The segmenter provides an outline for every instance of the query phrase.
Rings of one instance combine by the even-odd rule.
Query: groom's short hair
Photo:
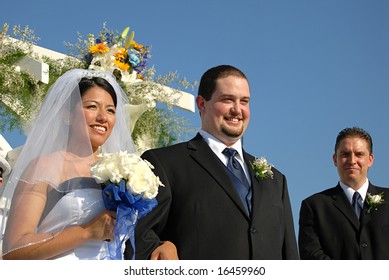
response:
[[[348,127],[339,132],[339,133],[336,139],[335,149],[335,153],[336,153],[340,143],[343,139],[353,137],[360,138],[366,140],[366,141],[368,145],[368,149],[371,155],[373,152],[373,144],[371,135],[365,130],[361,128],[357,127]]]

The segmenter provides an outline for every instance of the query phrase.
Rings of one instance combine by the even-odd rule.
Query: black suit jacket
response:
[[[157,198],[159,205],[138,223],[136,230],[136,259],[148,259],[151,253],[159,244],[160,240],[168,240],[173,242],[177,247],[180,259],[298,259],[298,252],[286,180],[283,174],[273,168],[275,178],[262,180],[251,176],[253,188],[253,199],[252,218],[248,216],[223,163],[222,163],[199,134],[191,141],[164,148],[151,150],[144,153],[142,157],[152,163],[155,168],[154,172],[158,175],[165,186],[160,188]],[[131,246],[127,243],[126,258],[132,258]],[[244,152],[244,158],[247,163],[255,159],[250,155]]]
[[[299,226],[299,247],[301,259],[389,259],[389,204],[385,203],[368,213],[368,206],[365,201],[360,220],[359,221],[354,211],[342,188],[338,185],[334,188],[329,189],[305,199],[301,204]],[[367,191],[373,195],[384,192],[384,198],[389,196],[388,189],[374,186],[370,184]]]

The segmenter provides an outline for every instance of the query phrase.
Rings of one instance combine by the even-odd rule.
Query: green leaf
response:
[[[125,42],[124,47],[127,51],[130,48],[133,41],[134,36],[135,34],[133,30],[130,35]]]
[[[125,28],[122,32],[121,37],[122,39],[126,38],[128,33],[130,29],[129,25],[128,27]]]

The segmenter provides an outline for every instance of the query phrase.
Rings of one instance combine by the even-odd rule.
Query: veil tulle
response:
[[[46,199],[46,205],[51,204],[50,196],[46,196],[47,188],[63,191],[64,183],[75,178],[91,177],[90,172],[91,164],[95,161],[81,104],[81,97],[78,84],[82,78],[102,77],[113,86],[117,96],[116,117],[115,125],[107,141],[100,147],[102,153],[124,151],[135,152],[135,147],[132,140],[130,131],[127,125],[128,117],[125,107],[128,102],[126,95],[116,81],[115,77],[108,72],[80,69],[74,69],[67,72],[58,79],[49,90],[32,126],[30,133],[6,184],[3,188],[2,199],[10,208],[3,244],[3,255],[15,249],[42,242],[54,236],[64,229],[65,225],[59,225],[54,232],[15,239],[11,234],[7,234],[7,228],[17,227],[19,218],[30,221],[28,211],[21,216],[20,211],[26,208],[25,201],[21,203],[23,196]],[[31,221],[36,222],[39,226],[39,221]],[[72,211],[71,206],[68,211]]]

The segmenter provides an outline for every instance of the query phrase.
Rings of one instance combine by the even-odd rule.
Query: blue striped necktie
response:
[[[352,201],[352,205],[356,214],[359,220],[360,217],[360,214],[363,207],[362,202],[362,198],[358,191],[355,191],[353,195]]]
[[[241,165],[237,160],[235,157],[237,153],[238,152],[234,149],[230,148],[224,148],[223,152],[228,158],[227,167],[231,172],[238,180],[233,180],[235,184],[235,186],[242,201],[245,207],[248,211],[250,214],[251,210],[251,188],[248,181],[243,169]]]

